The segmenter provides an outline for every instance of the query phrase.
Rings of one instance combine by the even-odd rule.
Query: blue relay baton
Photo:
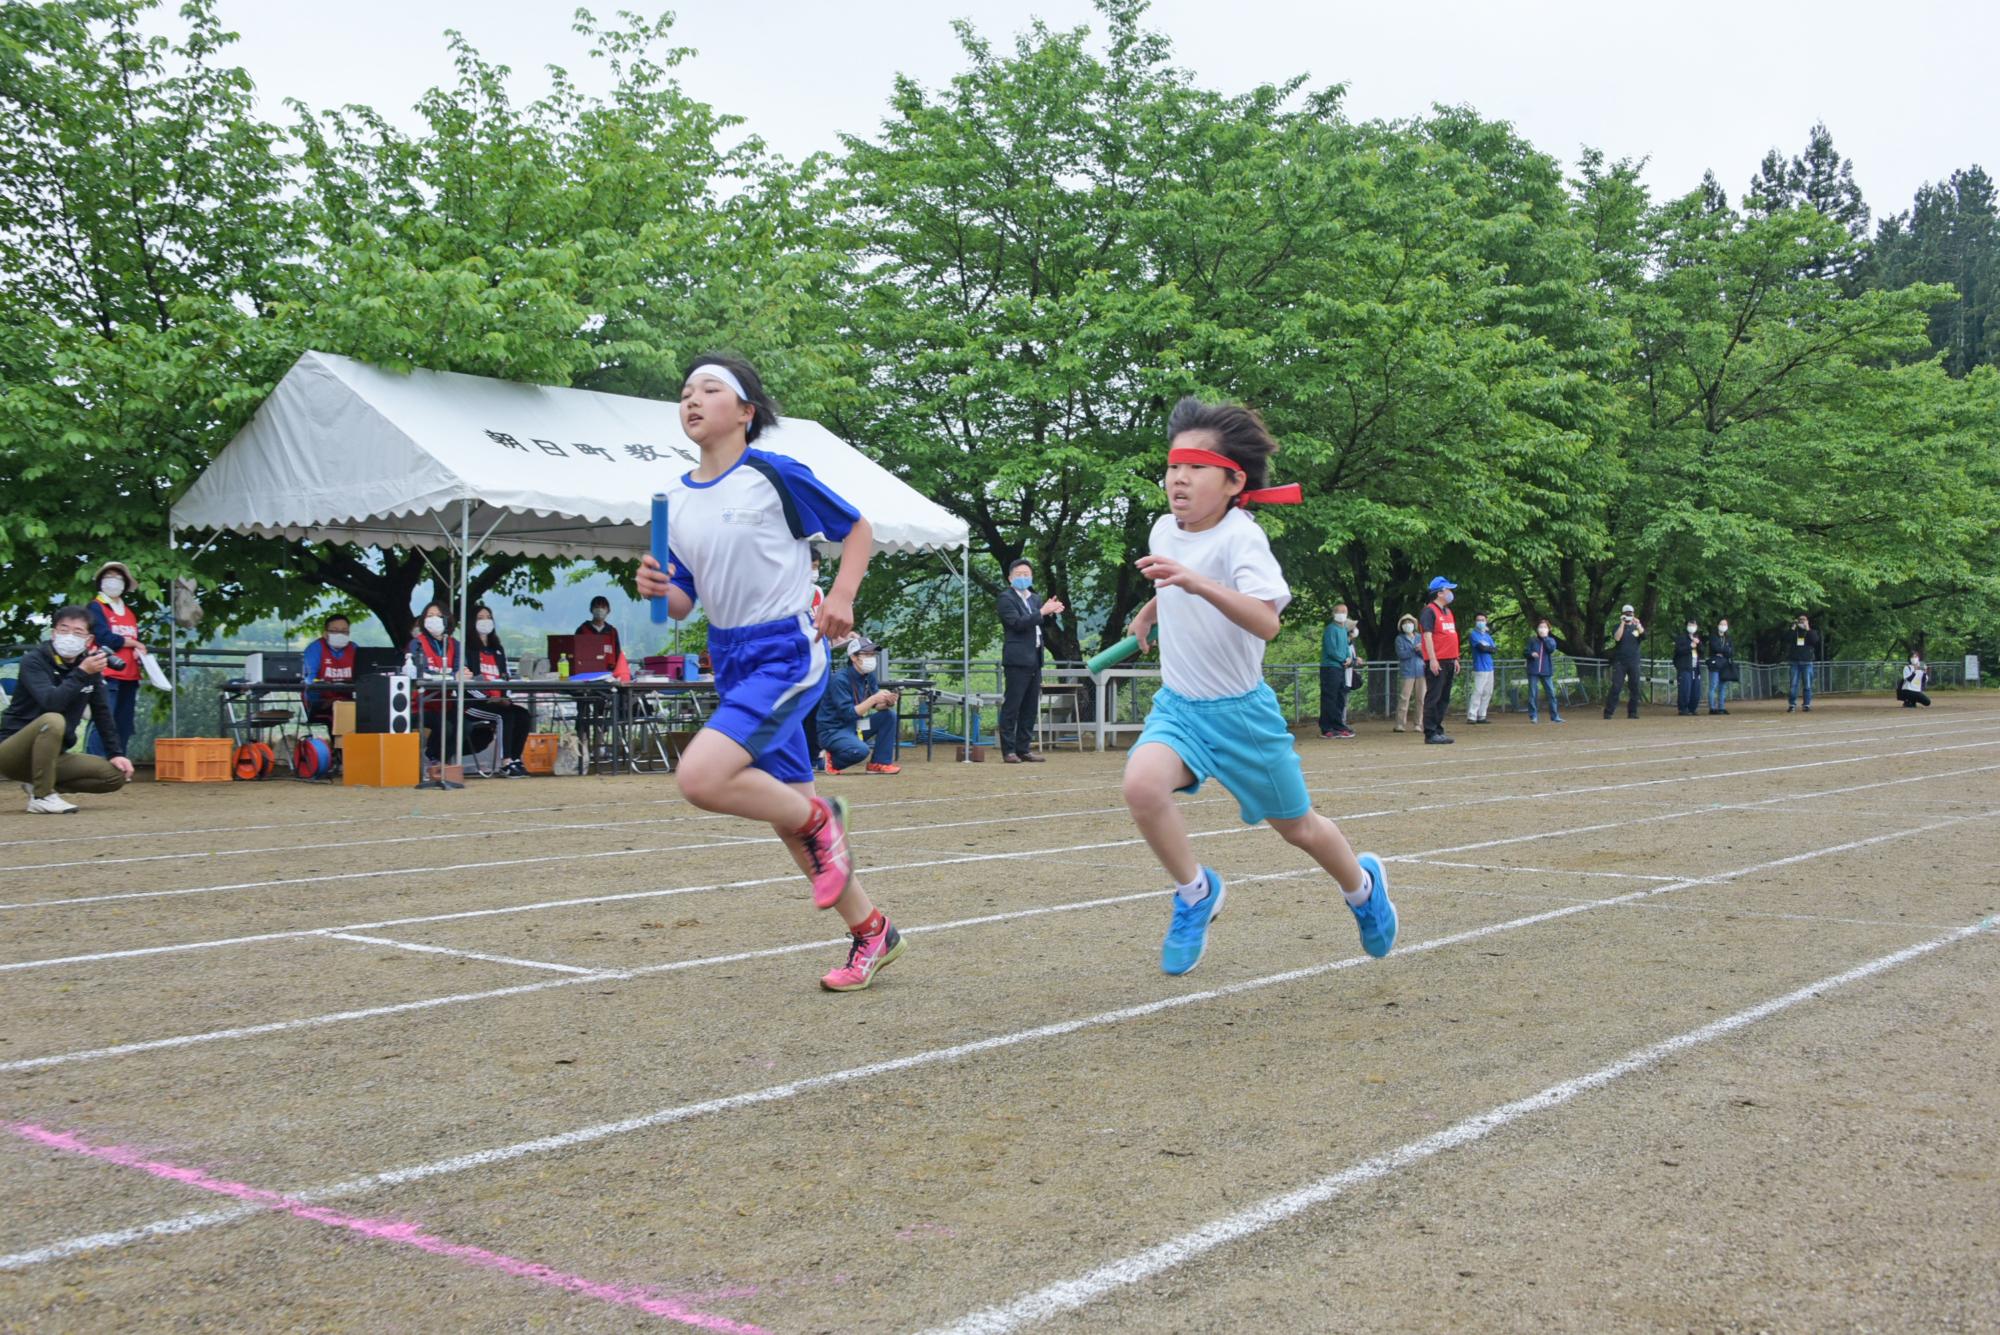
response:
[[[654,493],[652,500],[651,531],[651,553],[664,574],[669,562],[668,526],[669,500],[667,493]],[[666,625],[670,619],[668,598],[664,595],[651,598],[651,622],[656,625]]]

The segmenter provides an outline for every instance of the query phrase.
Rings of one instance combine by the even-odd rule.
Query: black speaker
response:
[[[356,694],[356,731],[362,733],[410,733],[414,727],[410,678],[404,676],[382,674],[359,678]]]

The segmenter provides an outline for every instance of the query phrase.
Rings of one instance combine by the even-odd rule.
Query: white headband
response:
[[[726,367],[710,363],[696,367],[686,378],[684,385],[703,375],[712,376],[731,388],[739,399],[746,403],[750,402],[749,396],[738,377]]]

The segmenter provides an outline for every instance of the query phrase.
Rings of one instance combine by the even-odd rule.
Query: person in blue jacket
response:
[[[891,775],[901,772],[896,760],[899,722],[896,710],[898,695],[880,687],[876,672],[879,650],[873,642],[858,634],[850,639],[846,664],[830,677],[817,709],[818,735],[826,752],[828,773],[836,773],[866,761],[866,773]],[[865,728],[867,740],[860,735]]]
[[[1498,644],[1490,632],[1488,615],[1482,612],[1477,615],[1469,637],[1472,665],[1472,686],[1468,697],[1467,724],[1484,724],[1489,722],[1487,715],[1495,684],[1495,652]]]
[[[1554,659],[1558,652],[1568,652],[1568,648],[1555,637],[1546,618],[1537,621],[1533,634],[1527,642],[1525,657],[1528,682],[1528,709],[1531,723],[1538,723],[1537,692],[1545,696],[1552,723],[1563,723],[1553,686]]]

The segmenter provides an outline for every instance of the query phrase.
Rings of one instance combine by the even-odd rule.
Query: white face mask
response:
[[[1921,661],[1920,656],[1916,655],[1912,655],[1909,662],[1913,665],[1918,665]]]
[[[1475,623],[1477,629],[1483,631],[1487,629],[1488,623],[1482,619]]]
[[[52,636],[52,645],[56,653],[64,658],[75,658],[83,652],[87,643],[87,636],[73,634],[57,633]]]
[[[99,590],[105,597],[116,600],[121,596],[125,588],[125,582],[122,578],[115,576],[108,576],[100,581]]]
[[[1724,622],[1719,624],[1717,628],[1719,633],[1726,633],[1728,630],[1728,623]]]
[[[1697,625],[1693,623],[1689,623],[1686,628],[1688,633],[1693,636],[1697,631]]]
[[[864,675],[870,674],[875,670],[877,659],[873,656],[857,656],[853,661],[857,671]]]
[[[483,619],[475,622],[475,627],[477,632],[482,635],[486,635],[490,634],[494,631],[495,623],[489,619]]]
[[[444,619],[439,616],[429,616],[424,619],[424,627],[432,636],[440,636],[444,633],[445,627]]]
[[[593,609],[592,614],[593,622],[602,623],[608,619],[608,611],[601,609]]]
[[[1413,634],[1416,628],[1414,623],[1402,623],[1401,629],[1404,634]]]
[[[328,645],[335,650],[345,649],[351,642],[350,635],[343,633],[329,633],[326,637]]]
[[[1550,627],[1546,625],[1541,625],[1537,627],[1537,634],[1543,636],[1548,636]]]

